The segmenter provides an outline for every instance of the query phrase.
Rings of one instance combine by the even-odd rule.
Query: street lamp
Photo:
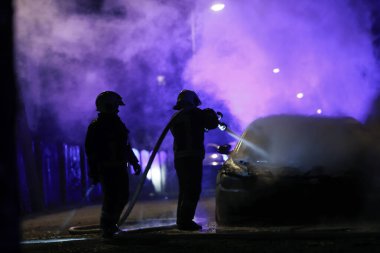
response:
[[[213,11],[217,12],[223,10],[225,6],[225,4],[221,3],[215,3],[211,5],[210,9]]]
[[[196,44],[197,26],[197,21],[198,17],[197,10],[194,10],[191,14],[191,33],[192,51],[194,53],[196,51],[197,43]],[[220,2],[215,2],[208,8],[214,12],[218,12],[223,10],[225,8],[225,4],[224,4]]]

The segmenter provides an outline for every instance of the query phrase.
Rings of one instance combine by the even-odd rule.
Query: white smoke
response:
[[[52,117],[52,122],[56,122],[67,137],[78,137],[75,132],[82,131],[92,118],[96,115],[94,102],[97,95],[104,90],[114,90],[120,93],[127,103],[127,107],[121,108],[121,116],[141,125],[147,120],[154,123],[153,114],[144,115],[150,119],[138,121],[133,116],[124,116],[131,112],[142,113],[143,107],[149,112],[157,108],[158,98],[164,112],[168,111],[175,100],[174,92],[178,92],[177,84],[173,85],[173,77],[180,68],[171,62],[175,60],[180,61],[182,51],[188,47],[189,39],[187,34],[188,28],[182,24],[187,20],[181,14],[181,8],[151,0],[141,1],[103,1],[100,10],[81,10],[80,1],[24,0],[16,0],[15,10],[17,61],[17,69],[20,88],[25,106],[29,123],[32,129],[37,129],[41,117]],[[150,92],[156,95],[149,103],[145,103],[146,97]],[[163,75],[167,83],[155,81],[158,75]],[[87,2],[90,6],[95,3]]]
[[[280,113],[297,113],[309,115],[320,113],[327,115],[352,116],[361,121],[378,87],[378,71],[373,53],[370,12],[364,1],[337,0],[307,1],[287,0],[247,1],[225,1],[225,9],[220,12],[214,13],[204,6],[198,8],[195,20],[197,47],[195,54],[189,63],[184,76],[197,89],[212,91],[220,99],[225,100],[230,109],[244,127],[257,117]],[[304,95],[302,99],[295,97],[299,92]],[[273,72],[277,68],[278,73]]]

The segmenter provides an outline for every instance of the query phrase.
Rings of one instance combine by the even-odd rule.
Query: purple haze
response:
[[[80,0],[75,1],[15,0],[18,76],[28,121],[32,131],[41,127],[41,121],[54,122],[64,135],[74,139],[82,138],[84,131],[90,120],[96,116],[94,101],[97,94],[105,90],[115,90],[123,96],[126,106],[119,111],[142,149],[155,141],[164,125],[169,120],[177,94],[183,88],[190,88],[200,92],[204,107],[224,104],[242,128],[258,117],[278,113],[316,114],[318,109],[325,115],[349,115],[362,120],[377,89],[375,63],[371,41],[369,11],[363,1],[328,0],[314,1],[284,0],[248,1],[225,1],[225,10],[216,13],[209,10],[208,1],[162,1]],[[303,98],[296,98],[299,93],[303,94]]]
[[[197,47],[194,56],[189,62],[185,77],[195,88],[213,92],[218,99],[223,99],[230,109],[244,127],[256,118],[272,114],[289,113],[312,115],[317,114],[332,116],[351,116],[362,121],[378,87],[378,80],[370,30],[370,13],[363,1],[330,0],[314,1],[284,0],[246,1],[224,1],[226,5],[223,11],[214,13],[202,5],[194,19],[194,26],[197,32],[196,43]]]
[[[122,96],[127,106],[120,108],[120,114],[136,138],[140,140],[140,148],[144,148],[144,142],[151,144],[170,117],[177,95],[181,88],[180,76],[186,56],[186,49],[189,53],[191,46],[188,27],[184,25],[186,21],[186,12],[190,7],[183,1],[177,5],[155,1],[119,1],[115,0],[51,1],[37,0],[29,1],[15,0],[18,76],[27,118],[32,130],[40,129],[42,124],[48,124],[47,128],[52,128],[55,124],[65,137],[81,142],[83,141],[83,133],[91,120],[96,117],[95,98],[103,90],[115,90]]]

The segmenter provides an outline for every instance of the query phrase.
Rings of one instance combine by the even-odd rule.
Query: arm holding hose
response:
[[[121,226],[126,220],[130,214],[137,200],[137,199],[140,194],[148,173],[150,169],[156,155],[171,126],[171,124],[177,116],[181,114],[185,109],[181,109],[174,114],[163,130],[160,136],[155,145],[151,155],[150,156],[147,164],[138,184],[134,193],[125,211],[119,221],[117,226]],[[223,115],[219,112],[216,113],[214,110],[208,108],[204,110],[209,116],[208,122],[206,122],[206,126],[209,129],[213,129],[218,127],[223,131],[227,128],[225,123],[219,122]],[[225,126],[224,130],[220,128],[221,125]]]

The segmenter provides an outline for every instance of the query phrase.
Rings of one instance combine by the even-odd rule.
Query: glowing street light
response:
[[[296,97],[299,99],[301,99],[305,96],[304,95],[302,92],[298,92],[300,93],[297,93]]]
[[[192,52],[195,53],[197,46],[197,41],[196,41],[198,16],[197,9],[195,8],[196,9],[192,11],[191,16],[191,38],[192,48]],[[210,10],[211,10],[214,12],[218,12],[222,11],[225,7],[225,4],[218,2],[216,2],[210,6]]]
[[[273,71],[273,73],[278,74],[280,72],[280,68],[274,68]]]
[[[210,8],[212,11],[217,12],[218,12],[224,9],[225,8],[225,4],[221,3],[214,3]]]
[[[166,84],[166,80],[164,75],[158,75],[156,78],[158,85],[163,86]]]

